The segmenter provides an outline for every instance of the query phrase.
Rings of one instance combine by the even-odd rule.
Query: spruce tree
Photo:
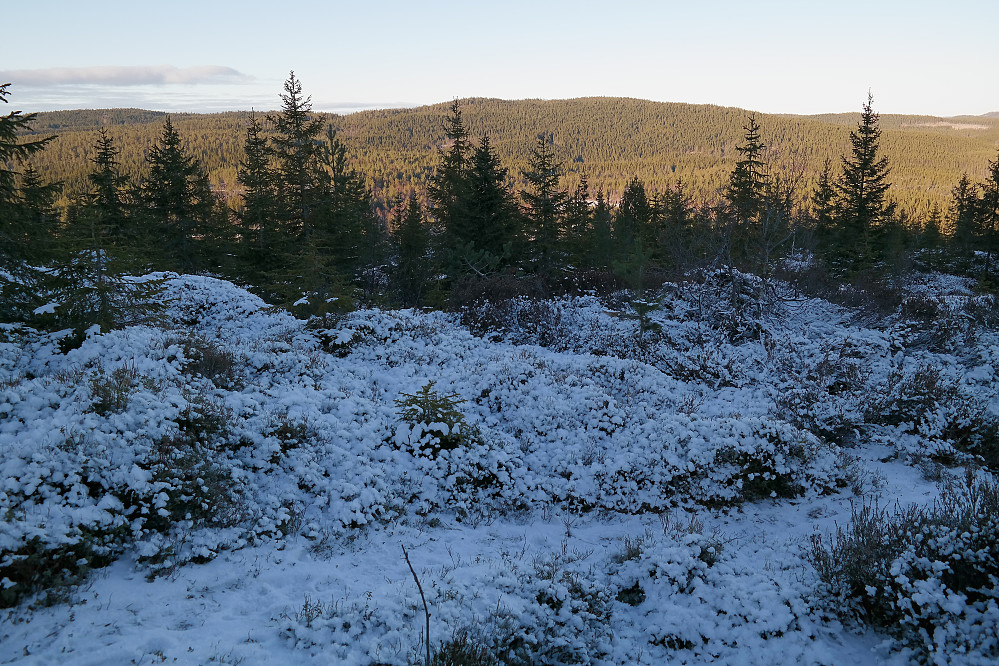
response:
[[[921,239],[921,244],[923,248],[931,250],[938,250],[942,241],[941,227],[942,215],[938,204],[934,203],[929,212],[922,228]]]
[[[500,160],[493,150],[488,136],[483,135],[471,158],[466,177],[466,187],[459,205],[462,212],[461,217],[452,220],[449,240],[452,244],[453,262],[461,272],[485,273],[514,263],[520,254],[519,250],[521,225],[520,211],[507,182],[507,169],[500,164]]]
[[[212,265],[209,259],[217,248],[210,246],[216,235],[212,228],[216,204],[207,175],[199,163],[184,150],[181,138],[167,116],[159,142],[150,149],[146,161],[149,170],[139,186],[138,197],[144,217],[155,226],[160,243],[158,249],[162,254],[163,267],[183,272],[196,272]]]
[[[879,156],[881,130],[878,125],[879,117],[873,110],[873,96],[869,93],[857,129],[850,133],[851,155],[842,157],[842,174],[836,184],[837,201],[836,206],[836,236],[834,263],[840,263],[845,270],[850,271],[872,266],[878,261],[880,253],[878,234],[895,213],[895,204],[889,200],[887,194],[891,185],[888,179],[890,172],[888,158]]]
[[[326,140],[320,146],[320,162],[323,168],[320,178],[321,205],[316,215],[317,224],[315,243],[326,247],[331,268],[346,278],[355,280],[373,296],[378,287],[377,268],[385,262],[386,240],[385,229],[375,213],[373,196],[362,175],[349,165],[345,146],[340,140],[335,129],[331,126],[326,128]]]
[[[49,246],[46,229],[38,226],[39,220],[47,218],[44,186],[28,166],[23,173],[19,169],[33,155],[43,150],[54,137],[24,140],[21,135],[30,131],[37,114],[22,115],[20,111],[14,111],[0,117],[0,321],[24,321],[30,319],[35,308],[42,304],[45,276],[34,263],[48,259],[46,251]],[[0,84],[0,101],[7,102],[9,84]]]
[[[58,216],[55,206],[55,200],[61,189],[60,183],[46,183],[32,164],[26,164],[19,177],[18,190],[20,211],[13,214],[18,218],[21,236],[20,242],[23,246],[23,255],[26,260],[36,265],[46,262],[52,255],[54,238],[58,221]]]
[[[985,274],[990,280],[994,258],[999,249],[999,154],[996,159],[988,162],[987,179],[981,186],[982,192],[979,205],[979,226],[981,230],[984,249],[986,253],[985,264]]]
[[[48,137],[40,139],[25,140],[20,137],[22,133],[31,131],[31,123],[35,121],[37,114],[32,113],[23,115],[20,111],[13,111],[0,118],[0,213],[5,213],[16,205],[18,201],[16,183],[17,167],[22,164],[32,155],[42,150],[55,137]],[[0,84],[0,101],[7,103],[9,83]]]
[[[430,256],[430,238],[421,207],[415,195],[411,194],[407,202],[398,204],[394,209],[391,230],[392,239],[396,249],[396,261],[391,273],[393,286],[403,307],[419,307],[425,296],[434,271],[434,263]]]
[[[277,199],[276,176],[270,165],[271,152],[262,127],[255,114],[251,114],[244,144],[244,155],[237,172],[237,180],[242,188],[242,205],[238,213],[240,227],[243,267],[245,275],[251,283],[261,287],[271,272],[277,268],[279,258],[283,255],[281,245],[287,240],[287,236],[281,233],[278,225],[279,211]]]
[[[271,141],[271,150],[276,163],[278,194],[284,226],[288,233],[307,241],[312,233],[313,217],[317,211],[321,194],[318,179],[321,168],[318,163],[320,140],[325,124],[323,119],[312,114],[311,96],[303,96],[301,83],[292,71],[284,84],[284,92],[281,96],[282,107],[279,113],[267,116],[276,131]]]
[[[101,229],[102,244],[118,248],[128,247],[134,251],[138,242],[138,233],[132,220],[132,207],[128,199],[129,181],[121,172],[120,151],[116,146],[112,137],[105,128],[100,128],[95,146],[95,154],[91,160],[95,168],[86,176],[90,185],[90,190],[84,197],[84,205],[96,219]]]
[[[565,238],[564,243],[568,256],[568,260],[573,267],[578,268],[582,267],[587,263],[586,250],[586,240],[591,231],[591,226],[593,215],[589,195],[588,176],[584,171],[580,176],[580,180],[572,194],[566,199],[564,216]]]
[[[683,271],[695,264],[697,260],[696,242],[693,225],[695,214],[694,205],[682,180],[678,179],[673,186],[668,187],[656,201],[656,235],[654,247],[656,260],[664,267],[670,266]]]
[[[544,276],[550,276],[563,262],[560,256],[560,242],[564,233],[564,219],[568,193],[560,188],[560,180],[563,170],[547,137],[540,135],[530,154],[528,167],[522,174],[528,186],[521,193],[528,250],[527,257],[531,271]]]
[[[455,99],[450,108],[450,114],[444,122],[446,152],[442,147],[440,151],[440,162],[428,186],[429,209],[443,231],[445,245],[450,251],[468,244],[472,239],[464,237],[465,227],[461,224],[467,212],[465,208],[468,198],[468,176],[473,148],[469,141],[469,136],[464,124],[459,103]]]
[[[597,269],[605,270],[610,268],[614,260],[613,210],[602,190],[598,190],[595,203],[592,212],[591,224],[584,242],[586,262],[588,266]]]
[[[128,180],[120,174],[119,152],[109,134],[103,127],[99,132],[92,161],[94,170],[87,175],[91,188],[70,210],[70,216],[63,234],[64,252],[55,272],[53,287],[58,305],[52,313],[50,326],[74,329],[75,335],[70,339],[78,344],[92,327],[105,331],[146,320],[162,308],[156,301],[161,284],[156,281],[141,281],[128,277],[128,272],[139,265],[134,256],[142,239],[137,239],[136,224],[127,199]]]
[[[629,255],[640,242],[647,243],[652,230],[653,208],[646,191],[645,184],[636,176],[629,182],[624,191],[614,216],[614,231],[615,243],[618,253],[623,256]]]
[[[951,200],[949,212],[949,218],[952,230],[951,244],[954,252],[959,256],[970,256],[973,252],[977,238],[979,234],[978,223],[979,198],[977,188],[965,172],[951,191]]]
[[[740,156],[732,172],[725,192],[730,214],[734,216],[737,225],[747,225],[757,222],[765,206],[768,177],[766,165],[763,158],[766,147],[761,141],[760,128],[754,115],[749,115],[747,124],[744,128],[744,144],[735,147]]]
[[[823,164],[823,169],[820,173],[815,189],[811,197],[811,212],[813,220],[820,234],[831,229],[834,222],[836,196],[836,192],[831,170],[831,160],[827,158]]]

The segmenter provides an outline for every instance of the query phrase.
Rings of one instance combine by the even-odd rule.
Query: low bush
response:
[[[999,483],[993,480],[976,480],[969,475],[964,482],[946,487],[937,502],[928,507],[897,507],[891,511],[868,502],[855,508],[850,523],[830,538],[813,535],[808,555],[821,580],[818,591],[832,613],[886,630],[894,636],[900,646],[913,650],[924,662],[949,663],[958,657],[972,663],[999,658],[999,605],[996,598],[999,587]]]

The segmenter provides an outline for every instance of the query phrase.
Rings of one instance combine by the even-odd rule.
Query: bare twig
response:
[[[426,632],[425,636],[426,644],[426,666],[430,666],[431,662],[430,631],[430,619],[431,615],[429,609],[422,587],[416,572],[409,558],[408,553],[404,545],[402,545],[402,549],[406,563],[407,563],[418,588],[425,611],[426,627]]]

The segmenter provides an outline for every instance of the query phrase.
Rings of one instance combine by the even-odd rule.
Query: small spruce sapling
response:
[[[430,381],[414,394],[401,393],[402,398],[395,401],[401,423],[396,432],[395,440],[398,445],[412,449],[414,453],[424,453],[436,458],[441,450],[452,450],[468,442],[468,428],[464,420],[464,415],[456,407],[465,402],[456,394],[443,394],[434,390],[435,381]]]
[[[652,333],[659,332],[662,328],[660,323],[652,319],[652,314],[662,309],[662,302],[658,300],[649,300],[643,297],[639,297],[631,301],[630,305],[632,312],[616,312],[615,315],[623,319],[637,321],[639,326],[637,333],[638,343],[642,348],[646,343],[646,333]]]

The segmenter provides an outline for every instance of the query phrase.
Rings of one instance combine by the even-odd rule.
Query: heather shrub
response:
[[[131,395],[139,378],[139,374],[133,366],[123,366],[114,370],[107,374],[100,371],[90,379],[89,384],[92,402],[89,409],[102,417],[112,413],[121,413],[126,409]]]
[[[241,387],[242,379],[242,374],[234,354],[220,344],[202,337],[193,335],[179,340],[185,359],[183,369],[186,374],[193,377],[203,377],[212,381],[217,387],[229,390],[237,390]]]
[[[999,609],[996,592],[999,581],[999,485],[993,479],[976,479],[969,475],[963,482],[946,487],[937,501],[929,507],[896,507],[891,511],[868,502],[855,508],[850,523],[828,538],[813,535],[809,555],[821,581],[817,590],[833,613],[883,629],[893,635],[899,646],[913,650],[921,661],[933,663],[974,663],[999,657]]]

